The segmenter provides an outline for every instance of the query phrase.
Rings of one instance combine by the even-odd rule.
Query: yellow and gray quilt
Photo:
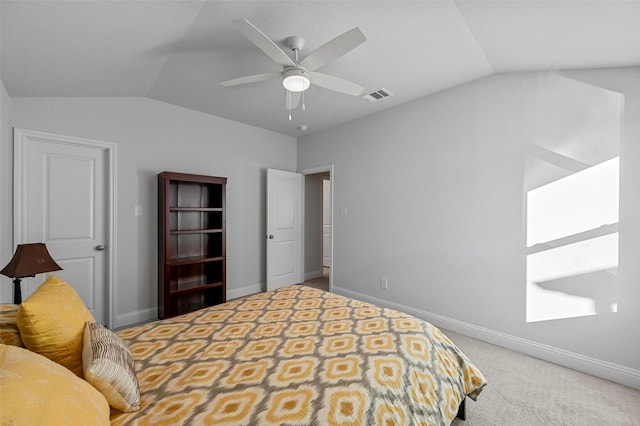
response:
[[[135,359],[141,394],[141,410],[133,413],[112,412],[111,423],[115,425],[450,425],[464,396],[477,397],[486,382],[482,374],[440,330],[428,323],[404,313],[303,286],[290,286],[271,292],[261,293],[177,317],[120,331],[120,335],[129,345]]]

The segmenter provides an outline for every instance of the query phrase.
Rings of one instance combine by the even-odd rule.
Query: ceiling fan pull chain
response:
[[[306,110],[305,101],[305,91],[302,91],[302,110],[304,111]]]
[[[292,120],[291,107],[291,92],[288,90],[286,91],[287,95],[287,102],[286,102],[288,110],[288,118],[290,122]]]

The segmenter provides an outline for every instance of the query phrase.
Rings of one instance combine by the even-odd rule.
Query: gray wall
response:
[[[621,145],[620,241],[618,277],[619,313],[531,323],[525,322],[525,198],[524,183],[526,148],[535,138],[536,98],[540,76],[536,74],[510,74],[481,79],[324,132],[310,134],[298,140],[298,169],[304,169],[326,164],[335,164],[334,210],[348,207],[348,216],[334,216],[334,289],[340,293],[407,310],[441,326],[640,387],[640,263],[637,258],[640,246],[640,69],[573,72],[570,76],[623,94],[626,100]],[[389,290],[380,289],[380,277],[388,278]]]
[[[148,316],[156,306],[155,229],[155,174],[163,169],[229,176],[229,287],[236,295],[261,287],[264,274],[264,169],[269,167],[292,170],[335,164],[335,210],[348,207],[348,216],[334,215],[334,284],[339,292],[398,307],[452,329],[597,374],[640,387],[640,261],[640,192],[640,69],[577,71],[569,76],[616,91],[626,96],[621,146],[620,231],[618,281],[619,313],[532,323],[525,323],[525,248],[523,175],[525,171],[526,146],[534,138],[537,74],[510,74],[479,80],[337,128],[301,138],[296,149],[295,139],[147,99],[10,99],[2,86],[0,98],[0,263],[5,264],[12,254],[12,151],[11,126],[115,142],[118,146],[118,282],[117,319],[122,325]],[[0,285],[0,302],[11,300],[11,285]],[[132,214],[135,203],[144,206],[144,217],[138,218]],[[379,277],[389,279],[389,291],[380,289]]]
[[[167,170],[228,177],[227,196],[227,264],[228,298],[262,290],[265,273],[265,193],[266,167],[292,171],[296,169],[296,138],[290,137],[145,98],[17,98],[10,100],[12,114],[9,125],[3,129],[3,134],[10,132],[10,126],[117,143],[117,196],[116,264],[117,270],[115,327],[154,318],[157,301],[157,173]],[[13,154],[10,136],[2,140],[1,158],[3,162],[2,179],[4,192],[12,173],[4,167],[5,159]],[[4,235],[11,226],[9,217],[3,214],[0,218],[3,238],[3,248],[7,246]],[[143,217],[134,217],[134,205],[142,205]],[[3,286],[2,301],[10,300],[10,293]],[[11,204],[12,198],[3,194],[3,203]]]

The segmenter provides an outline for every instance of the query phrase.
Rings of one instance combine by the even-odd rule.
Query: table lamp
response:
[[[27,277],[33,277],[37,274],[47,272],[63,270],[51,257],[44,243],[31,243],[29,244],[21,244],[17,246],[15,254],[8,264],[0,272],[0,274],[13,278],[14,288],[14,304],[20,304],[22,301],[21,288],[21,279]]]

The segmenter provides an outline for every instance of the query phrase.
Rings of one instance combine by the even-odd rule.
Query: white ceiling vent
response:
[[[393,95],[391,92],[386,89],[382,88],[364,95],[361,95],[361,99],[362,98],[370,102],[373,102],[378,101],[384,99]]]

